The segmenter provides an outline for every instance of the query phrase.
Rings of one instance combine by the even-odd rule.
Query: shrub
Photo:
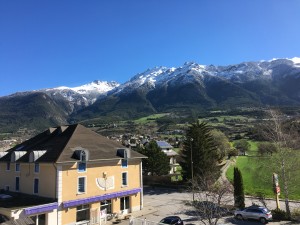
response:
[[[288,218],[287,213],[283,210],[279,209],[276,209],[271,211],[272,212],[272,216],[274,220],[288,220]]]
[[[293,215],[291,215],[293,220],[298,221],[300,221],[300,208],[295,208],[294,210],[293,208],[292,214]]]

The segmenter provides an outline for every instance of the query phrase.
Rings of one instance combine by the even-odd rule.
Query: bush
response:
[[[288,218],[287,213],[283,210],[279,209],[276,209],[271,211],[272,212],[272,216],[274,220],[288,220]]]
[[[293,220],[298,221],[300,221],[300,208],[296,208],[292,211],[292,215],[291,215]]]
[[[228,158],[230,158],[232,156],[238,156],[238,150],[235,148],[231,148],[228,152]]]

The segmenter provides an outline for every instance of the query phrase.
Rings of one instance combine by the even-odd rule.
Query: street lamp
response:
[[[194,203],[194,182],[193,167],[193,150],[192,146],[193,138],[191,138],[190,141],[190,145],[191,151],[190,155],[191,159],[190,158],[191,164],[191,170],[192,186],[192,198]]]

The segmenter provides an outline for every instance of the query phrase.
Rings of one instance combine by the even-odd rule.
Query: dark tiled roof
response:
[[[36,195],[32,195],[16,192],[10,192],[2,191],[1,194],[3,194],[11,196],[11,198],[6,198],[4,199],[0,198],[0,208],[15,209],[20,208],[24,208],[32,206],[45,204],[52,203],[57,201],[56,199],[41,197]]]
[[[125,148],[121,144],[98,134],[87,128],[79,124],[73,124],[75,125],[64,126],[55,128],[51,128],[36,136],[22,143],[7,151],[9,153],[1,158],[0,157],[0,162],[6,161],[6,162],[10,161],[11,155],[14,151],[26,151],[27,153],[18,159],[18,162],[29,162],[29,154],[33,151],[46,150],[46,153],[41,156],[36,162],[54,162],[58,163],[79,161],[74,158],[74,151],[80,149],[88,150],[89,160],[99,160],[120,159],[120,157],[116,155],[118,148]],[[135,151],[131,151],[131,158],[144,158],[145,156]]]

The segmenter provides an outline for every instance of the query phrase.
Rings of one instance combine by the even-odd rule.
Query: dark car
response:
[[[0,214],[0,224],[5,222],[9,220],[8,217],[4,216],[5,215]]]
[[[170,216],[166,217],[160,221],[160,224],[164,224],[177,225],[182,225],[184,224],[181,218],[177,216]]]
[[[271,212],[267,208],[258,206],[251,206],[242,210],[237,210],[234,212],[234,216],[238,219],[254,219],[259,221],[262,223],[267,223],[267,222],[272,220],[272,216]]]

